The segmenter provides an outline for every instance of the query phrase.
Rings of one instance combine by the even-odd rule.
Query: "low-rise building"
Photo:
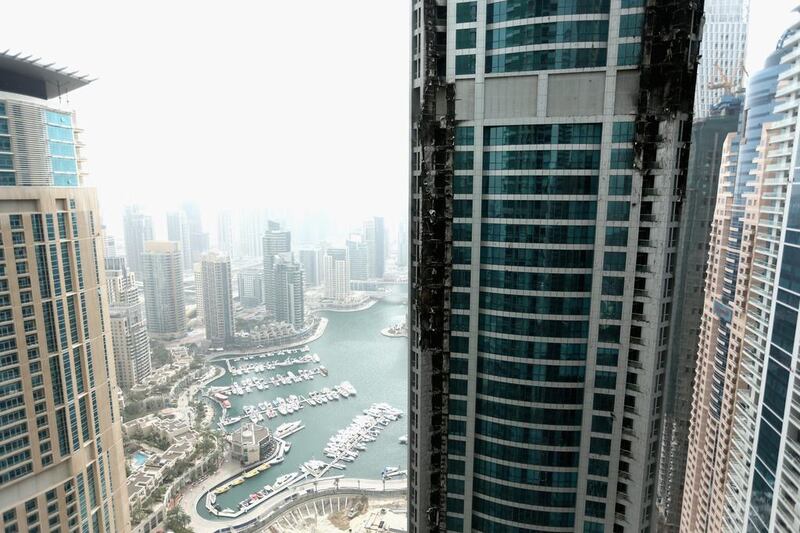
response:
[[[231,457],[234,461],[238,460],[242,465],[249,465],[268,458],[274,452],[277,442],[272,436],[268,429],[255,423],[244,423],[231,434]]]

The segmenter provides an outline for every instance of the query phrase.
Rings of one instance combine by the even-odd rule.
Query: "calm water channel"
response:
[[[403,320],[406,312],[407,285],[391,286],[391,293],[368,310],[350,313],[322,312],[329,322],[322,338],[310,344],[311,352],[320,355],[320,364],[328,368],[329,376],[261,391],[256,390],[243,396],[231,396],[232,407],[228,416],[240,415],[243,405],[273,400],[278,397],[303,394],[348,381],[357,389],[357,395],[315,407],[307,406],[300,411],[261,422],[271,430],[286,422],[301,420],[306,428],[286,438],[293,446],[283,462],[218,496],[218,504],[223,508],[237,509],[240,501],[266,484],[272,485],[280,475],[297,471],[302,463],[313,458],[328,461],[322,450],[331,436],[351,423],[352,418],[374,403],[385,402],[403,411],[405,416],[386,427],[375,442],[367,443],[367,449],[343,471],[333,470],[329,474],[378,479],[385,466],[406,467],[407,447],[398,443],[399,436],[407,434],[407,337],[391,338],[381,335],[381,329]],[[312,363],[250,375],[266,377],[289,370],[310,369],[318,365]],[[232,379],[240,382],[247,377],[226,375],[211,385],[227,385]],[[213,519],[200,501],[197,508],[202,516]],[[237,426],[227,426],[230,432]]]

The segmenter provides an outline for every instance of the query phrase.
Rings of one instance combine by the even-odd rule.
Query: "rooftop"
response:
[[[34,56],[11,52],[7,50],[0,53],[0,91],[14,93],[44,99],[49,99],[60,96],[86,85],[92,81],[87,75],[82,75],[65,67],[56,67],[54,63],[46,63]]]

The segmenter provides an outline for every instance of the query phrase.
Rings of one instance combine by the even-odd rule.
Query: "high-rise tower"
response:
[[[303,328],[305,320],[304,295],[304,278],[302,265],[293,259],[290,252],[279,254],[274,265],[274,278],[276,294],[276,320],[291,324],[298,331]]]
[[[183,270],[191,270],[193,264],[192,260],[191,241],[189,228],[185,213],[181,211],[167,213],[167,240],[180,243],[181,252],[183,257]]]
[[[291,250],[291,235],[289,231],[280,230],[275,228],[267,230],[263,236],[263,243],[262,247],[263,255],[263,277],[264,301],[267,312],[273,315],[276,313],[277,305],[274,272],[275,259],[277,255]]]
[[[128,271],[124,258],[115,257],[106,259],[105,271],[106,270],[111,331],[118,385],[124,389],[128,389],[150,375],[152,368],[151,361],[152,355],[145,317],[145,307],[133,272]]]
[[[123,218],[126,258],[130,269],[138,275],[142,274],[142,256],[144,252],[144,243],[153,240],[153,228],[152,217],[142,212],[140,206],[128,206],[125,210]]]
[[[233,340],[235,328],[230,257],[212,252],[203,256],[201,261],[202,275],[202,300],[203,316],[206,332],[206,338],[216,345],[222,346]]]
[[[409,531],[515,531],[586,532],[643,531],[655,526],[655,489],[677,239],[685,190],[702,2],[659,0],[619,0],[463,2],[412,1],[412,99],[410,247]]]
[[[18,55],[0,54],[0,293],[0,462],[0,526],[6,531],[66,530],[123,531],[130,530],[123,449],[107,301],[100,213],[94,189],[83,186],[83,162],[74,113],[60,109],[61,96],[87,84],[88,80],[64,69],[55,70]]]
[[[745,61],[750,9],[750,0],[704,0],[704,18],[695,104],[695,119],[702,119],[708,117],[713,107],[721,101],[723,97],[733,95],[743,86],[745,73]]]
[[[164,338],[179,338],[185,335],[186,329],[185,301],[182,268],[183,262],[181,248],[179,243],[170,241],[150,241],[145,244],[145,252],[143,256],[143,282],[148,330],[152,335]]]

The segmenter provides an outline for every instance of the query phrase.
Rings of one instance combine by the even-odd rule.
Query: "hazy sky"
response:
[[[407,197],[409,0],[327,0],[246,2],[162,1],[139,0],[135,2],[14,0],[3,3],[4,24],[0,47],[34,54],[97,77],[97,81],[69,96],[85,134],[91,182],[99,187],[105,222],[119,235],[122,205],[139,201],[155,212],[172,209],[193,198],[210,213],[213,207],[265,207],[287,212],[325,212],[346,225],[374,214],[397,218],[405,214]],[[753,0],[747,71],[757,70],[791,19],[792,0]]]

